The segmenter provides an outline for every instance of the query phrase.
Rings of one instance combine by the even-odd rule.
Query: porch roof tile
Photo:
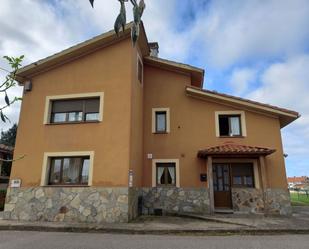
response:
[[[252,146],[246,145],[242,145],[231,142],[227,142],[225,143],[217,146],[207,147],[206,149],[200,150],[198,152],[198,157],[201,158],[206,158],[207,156],[216,155],[269,155],[275,152],[276,150],[274,149],[262,147]]]

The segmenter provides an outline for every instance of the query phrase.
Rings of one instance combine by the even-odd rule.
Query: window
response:
[[[157,186],[176,186],[176,170],[175,163],[156,163],[156,172]]]
[[[138,55],[137,73],[138,79],[138,80],[142,85],[143,83],[143,65],[142,61]]]
[[[163,134],[171,132],[170,131],[170,125],[169,108],[153,108],[152,111],[152,133],[159,133]]]
[[[241,136],[241,124],[240,115],[219,115],[219,126],[220,136]]]
[[[59,100],[53,100],[51,104],[51,116],[50,123],[67,123],[80,122],[84,122],[99,121],[100,99],[101,98],[97,97],[95,98],[81,99]]]
[[[156,133],[166,133],[166,111],[158,111],[155,113],[156,119]]]
[[[242,163],[244,164],[233,164],[231,168],[232,170],[232,183],[234,187],[248,187],[253,188],[254,186],[254,174],[253,165],[251,164],[246,164]]]
[[[85,157],[54,157],[50,158],[50,166],[48,184],[51,185],[87,185],[89,176],[90,158],[89,156]]]

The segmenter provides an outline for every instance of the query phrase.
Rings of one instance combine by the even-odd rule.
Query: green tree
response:
[[[2,130],[1,134],[0,143],[5,145],[14,147],[15,145],[16,136],[17,130],[17,124],[14,124],[11,128],[6,131],[3,132]]]
[[[133,22],[131,30],[131,37],[134,47],[139,37],[140,31],[140,26],[141,18],[145,9],[146,6],[144,0],[140,0],[138,4],[136,0],[130,0],[130,1],[133,6]],[[117,0],[119,1],[121,6],[120,8],[120,12],[116,19],[114,26],[114,29],[117,35],[119,35],[119,32],[121,28],[123,32],[126,24],[126,13],[125,2],[128,2],[128,0]],[[94,0],[89,0],[90,4],[94,7]]]
[[[21,65],[22,59],[23,61],[24,56],[23,55],[19,57],[13,57],[5,56],[2,58],[6,59],[11,68],[12,71],[7,71],[9,72],[8,76],[7,74],[3,83],[0,83],[0,97],[4,97],[5,104],[2,106],[0,106],[0,118],[2,122],[6,122],[10,119],[5,115],[5,109],[9,108],[9,107],[17,101],[21,100],[22,99],[18,97],[10,98],[8,95],[8,90],[16,86],[17,82],[16,83],[17,72]]]

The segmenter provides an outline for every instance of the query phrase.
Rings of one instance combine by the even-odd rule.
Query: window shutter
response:
[[[85,113],[99,113],[99,109],[100,103],[99,98],[92,98],[94,99],[89,99],[85,100]]]
[[[58,101],[53,101],[52,106],[52,112],[54,113],[65,112],[69,112],[82,111],[83,109],[83,100],[56,100]]]

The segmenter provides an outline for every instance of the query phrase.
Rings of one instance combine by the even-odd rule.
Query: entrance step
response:
[[[219,209],[215,209],[215,213],[222,214],[232,214],[235,212],[231,209],[227,209],[221,208]]]

